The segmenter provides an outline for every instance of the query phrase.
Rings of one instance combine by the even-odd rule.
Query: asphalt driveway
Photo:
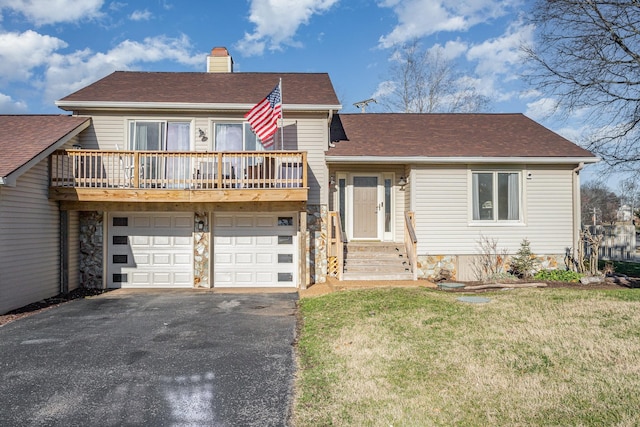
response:
[[[288,423],[295,366],[293,348],[296,326],[296,294],[219,294],[208,292],[170,290],[138,292],[115,291],[87,299],[74,301],[0,327],[0,425],[43,426],[281,426]]]

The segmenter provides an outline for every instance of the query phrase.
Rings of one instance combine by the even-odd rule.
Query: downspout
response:
[[[573,253],[572,255],[575,260],[577,248],[580,243],[581,215],[580,183],[580,178],[579,173],[584,167],[584,162],[580,162],[577,167],[572,170],[573,196]]]

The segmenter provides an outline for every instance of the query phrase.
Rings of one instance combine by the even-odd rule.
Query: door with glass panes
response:
[[[388,241],[393,239],[393,212],[392,187],[393,177],[389,174],[354,174],[346,175],[338,174],[338,188],[337,201],[339,212],[349,240],[361,240]]]
[[[191,174],[190,158],[158,154],[159,151],[172,152],[186,152],[191,151],[191,122],[167,121],[135,120],[130,122],[129,129],[129,149],[144,152],[153,151],[157,153],[140,153],[140,179],[143,186],[156,186],[160,185],[166,188],[185,188]]]

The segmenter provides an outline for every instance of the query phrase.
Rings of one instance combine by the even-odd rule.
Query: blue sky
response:
[[[116,70],[173,71],[205,71],[207,54],[216,46],[227,46],[234,59],[236,71],[329,72],[344,112],[356,112],[353,102],[382,96],[393,48],[416,37],[425,48],[440,49],[458,65],[465,78],[472,82],[478,91],[491,99],[491,112],[521,112],[574,141],[578,141],[583,127],[578,116],[564,122],[550,115],[555,103],[552,97],[526,86],[520,78],[523,65],[520,49],[521,43],[533,43],[534,29],[523,21],[532,1],[518,0],[284,0],[138,0],[134,1],[78,0],[0,0],[0,114],[64,113],[53,104],[56,100]]]

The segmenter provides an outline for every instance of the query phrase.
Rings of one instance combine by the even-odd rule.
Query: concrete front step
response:
[[[346,260],[345,265],[351,265],[355,266],[366,265],[378,265],[391,266],[400,265],[409,266],[408,258],[402,258],[398,257],[388,258],[375,257],[375,258],[370,257],[364,258],[356,258],[348,257]]]
[[[412,280],[413,278],[405,251],[404,245],[393,242],[350,242],[347,246],[345,257],[345,266],[343,280],[362,280],[366,281],[383,280]]]
[[[355,273],[377,273],[401,273],[410,272],[409,266],[404,266],[400,265],[392,266],[366,265],[361,265],[357,266],[347,265],[344,270],[344,272]]]
[[[347,253],[404,253],[405,249],[403,245],[393,244],[362,244],[360,243],[356,244],[348,243],[347,246]]]

